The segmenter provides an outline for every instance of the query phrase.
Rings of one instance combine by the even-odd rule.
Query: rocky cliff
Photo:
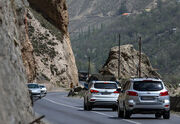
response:
[[[65,1],[61,0],[51,0],[52,5],[46,2],[51,1],[38,1],[40,7],[43,3],[52,7],[47,10],[53,12],[49,14],[55,14],[50,16],[47,11],[39,11],[42,13],[37,12],[30,8],[28,2],[25,0],[1,0],[0,3],[0,70],[0,120],[2,124],[25,124],[29,123],[35,119],[32,108],[26,83],[31,82],[37,80],[44,80],[49,81],[55,85],[60,85],[67,86],[71,83],[78,84],[77,75],[77,71],[73,54],[67,30],[68,19],[67,12],[66,8],[60,8],[65,6]]]
[[[78,78],[76,65],[74,56],[72,51],[68,30],[67,32],[68,20],[68,14],[65,0],[28,0],[30,3],[30,8],[27,13],[28,36],[32,44],[33,50],[33,55],[35,63],[35,69],[36,71],[34,79],[38,82],[52,82],[49,84],[52,84],[56,86],[64,86],[68,87],[72,82],[75,85],[79,84],[78,83]],[[31,73],[29,77],[33,77],[34,73]]]
[[[29,96],[26,86],[27,81],[26,74],[23,64],[22,60],[22,54],[26,54],[23,50],[24,45],[27,43],[27,39],[26,35],[24,19],[25,19],[25,15],[26,11],[25,6],[28,5],[27,1],[25,0],[1,0],[0,3],[0,123],[3,124],[25,124],[31,122],[33,119]],[[24,52],[21,54],[21,50]]]
[[[122,46],[121,47],[121,55],[120,53],[121,59],[120,65],[121,71],[121,78],[129,78],[133,76],[133,77],[137,77],[138,71],[137,72],[139,60],[139,52],[134,49],[133,46],[134,45],[124,45]],[[118,63],[119,47],[117,46],[112,48],[111,49],[109,55],[109,56],[101,71],[101,74],[106,75],[114,75],[116,78],[118,75]],[[145,54],[142,53],[142,65],[141,63],[142,71],[142,77],[160,77],[160,76],[151,65],[151,64],[148,58]]]

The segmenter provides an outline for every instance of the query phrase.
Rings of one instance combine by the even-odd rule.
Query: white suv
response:
[[[116,82],[112,81],[94,81],[90,82],[88,86],[88,90],[84,97],[84,110],[90,110],[95,107],[102,108],[111,108],[115,111],[117,108],[117,100],[119,93],[117,90],[118,86]]]
[[[146,114],[155,114],[155,116],[156,118],[160,118],[162,115],[164,119],[169,119],[170,117],[170,100],[168,92],[162,80],[153,78],[135,78],[127,81],[122,89],[118,99],[118,117],[130,118],[131,114],[139,114],[137,113]]]

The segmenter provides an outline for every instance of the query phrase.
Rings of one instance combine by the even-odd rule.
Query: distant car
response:
[[[42,93],[41,95],[41,90],[38,84],[36,83],[28,83],[27,86],[29,90],[29,91],[33,97],[34,96],[41,97]]]
[[[89,82],[88,86],[88,90],[84,97],[84,110],[88,110],[88,111],[92,109],[93,108],[97,107],[98,108],[111,108],[115,111],[117,108],[117,100],[119,93],[117,90],[118,87],[116,82],[112,81],[92,81],[90,82]]]
[[[45,86],[41,84],[39,84],[40,90],[41,88],[41,93],[46,94],[47,94],[47,90]]]
[[[134,78],[129,80],[125,83],[125,84],[122,91],[121,92],[118,99],[118,117],[129,118],[133,114],[155,114],[156,119],[157,118],[160,118],[162,115],[164,119],[169,119],[170,117],[170,98],[167,90],[162,80],[154,78]]]

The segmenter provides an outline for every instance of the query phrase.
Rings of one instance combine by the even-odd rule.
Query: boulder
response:
[[[139,52],[138,51],[134,49],[133,45],[127,44],[129,45],[122,45],[121,47],[121,51],[120,58],[121,56],[120,69],[120,74],[121,78],[125,78],[124,79],[132,77],[137,77],[138,75]],[[107,60],[103,67],[100,71],[101,74],[104,75],[112,75],[116,77],[118,77],[118,64],[119,48],[120,47],[116,46],[112,48],[111,48],[108,59]],[[152,66],[150,62],[148,57],[143,53],[142,54],[142,64],[141,62],[142,77],[157,77],[159,78],[160,76],[155,70]]]

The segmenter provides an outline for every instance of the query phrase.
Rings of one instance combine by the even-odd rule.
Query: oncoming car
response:
[[[117,90],[118,87],[116,82],[112,81],[91,81],[88,86],[88,90],[84,97],[84,110],[91,110],[91,109],[96,107],[99,108],[111,108],[115,111],[117,108],[117,100],[119,93]]]
[[[36,83],[28,83],[27,86],[31,95],[34,96],[40,97],[41,99],[41,90],[38,84]]]
[[[131,118],[129,117],[133,114],[155,114],[156,119],[157,118],[160,118],[162,115],[164,119],[169,119],[170,117],[170,100],[168,92],[162,80],[153,78],[135,78],[127,81],[122,89],[118,99],[118,117]]]
[[[47,94],[47,90],[45,86],[41,84],[39,84],[40,90],[41,88],[41,93],[46,94]]]

